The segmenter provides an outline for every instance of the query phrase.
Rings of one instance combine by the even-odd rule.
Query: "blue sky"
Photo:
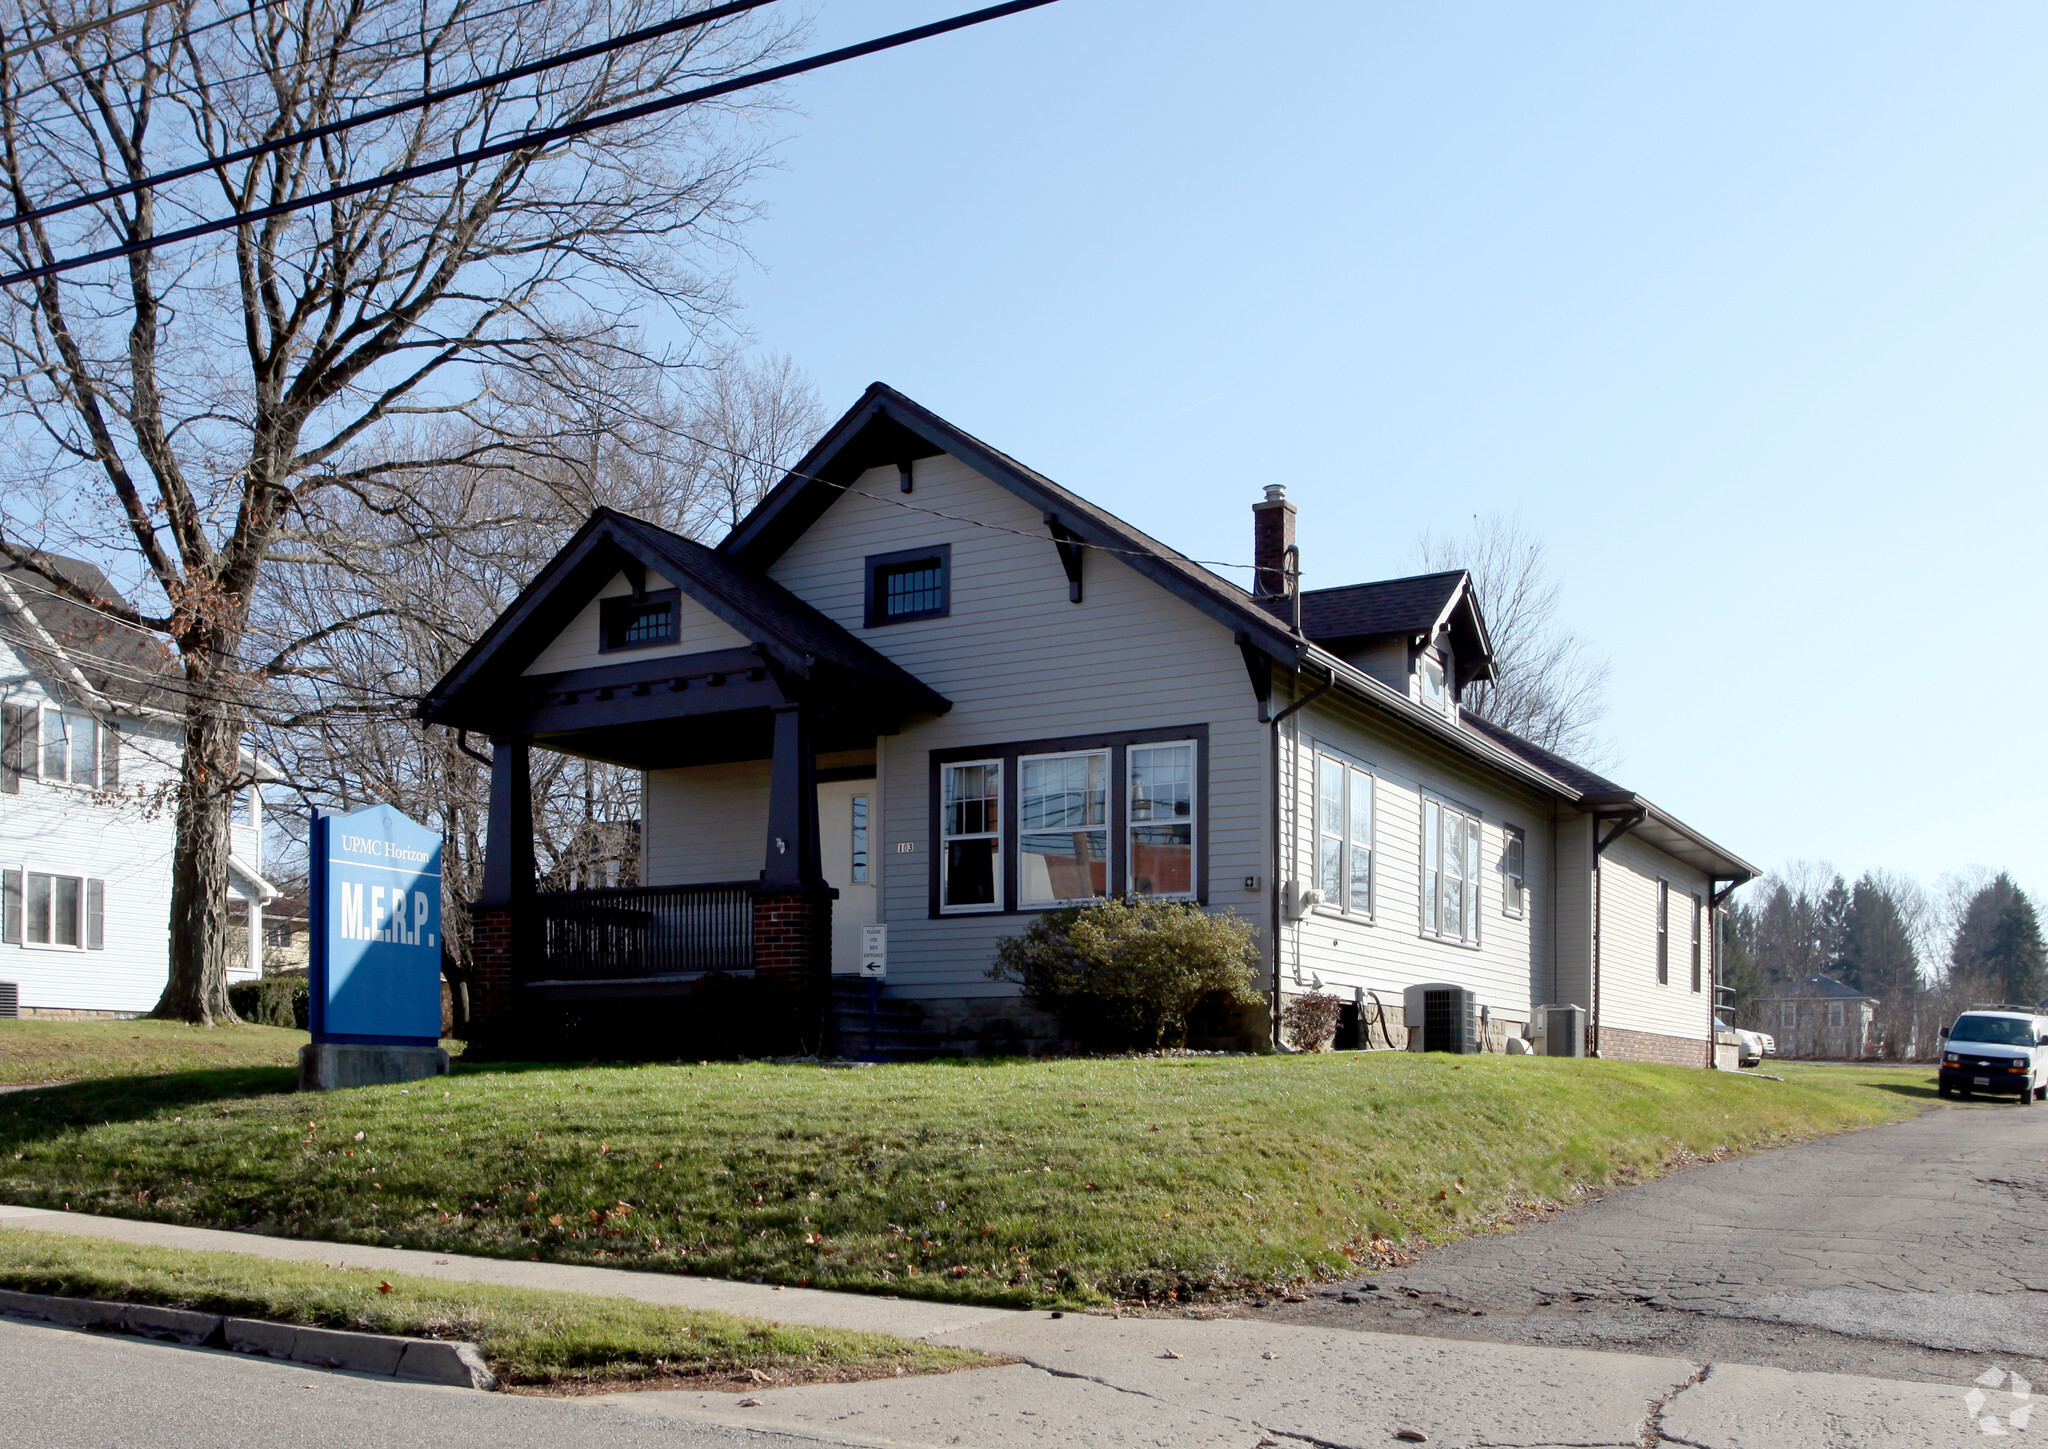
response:
[[[1274,481],[1299,503],[1310,587],[1412,571],[1417,535],[1517,508],[1551,543],[1572,625],[1610,656],[1615,775],[1759,864],[1801,857],[1935,874],[1976,861],[2048,888],[2048,774],[2038,765],[2044,502],[2048,92],[2048,8],[2018,5],[1179,4],[1065,0],[1047,9],[805,78],[740,290],[755,337],[807,368],[834,413],[877,377],[1198,557],[1248,559],[1251,502]],[[933,0],[826,0],[815,43],[834,44],[966,9]]]

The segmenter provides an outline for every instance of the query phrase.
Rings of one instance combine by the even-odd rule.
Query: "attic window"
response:
[[[1443,708],[1447,707],[1448,701],[1446,674],[1444,663],[1434,650],[1430,650],[1421,655],[1418,661],[1417,670],[1424,702]]]
[[[625,595],[604,599],[600,603],[601,653],[677,643],[679,635],[679,591],[671,589],[649,593],[638,599]]]
[[[950,612],[950,545],[939,545],[928,548],[867,557],[865,627],[947,616]]]

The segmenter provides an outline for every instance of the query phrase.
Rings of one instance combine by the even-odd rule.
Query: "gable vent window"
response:
[[[679,594],[675,589],[648,593],[639,600],[625,595],[604,599],[600,603],[601,653],[677,643],[679,636]]]
[[[950,545],[871,556],[866,561],[867,582],[865,616],[866,627],[940,617],[950,614]]]

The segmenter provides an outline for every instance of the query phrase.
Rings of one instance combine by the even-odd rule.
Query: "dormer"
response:
[[[1491,647],[1469,573],[1459,570],[1301,593],[1301,630],[1308,639],[1413,700],[1455,721],[1462,692],[1469,684],[1494,677]]]

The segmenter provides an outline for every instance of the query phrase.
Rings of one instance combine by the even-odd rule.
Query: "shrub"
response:
[[[1185,1043],[1190,1012],[1208,998],[1250,1005],[1260,1000],[1255,971],[1258,956],[1253,925],[1232,913],[1206,913],[1194,904],[1128,899],[1045,912],[1020,934],[1000,942],[989,977],[1021,983],[1027,999],[1057,1016],[1069,1037],[1099,1048],[1154,1048]]]
[[[1321,1052],[1330,1050],[1340,1019],[1342,1003],[1337,997],[1321,992],[1311,992],[1293,997],[1281,1013],[1281,1023],[1287,1039],[1298,1051]]]
[[[309,988],[307,976],[303,972],[277,975],[231,984],[228,989],[229,1004],[238,1017],[247,1023],[309,1030]]]

